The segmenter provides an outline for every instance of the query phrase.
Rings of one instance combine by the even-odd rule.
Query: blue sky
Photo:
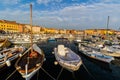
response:
[[[97,28],[95,29],[106,28],[107,26],[107,17],[110,16],[109,24],[109,28],[117,30],[120,28],[120,9],[119,11],[120,5],[120,0],[0,0],[0,19],[2,19],[16,21],[19,23],[23,23],[28,24],[30,23],[30,17],[29,19],[30,11],[30,3],[34,4],[33,5],[33,23],[34,25],[38,25],[50,28],[71,29],[78,29],[76,30],[86,29]]]

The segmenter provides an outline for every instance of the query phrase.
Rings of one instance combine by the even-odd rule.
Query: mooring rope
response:
[[[37,80],[39,80],[39,71],[38,69],[37,76]]]
[[[58,80],[63,70],[63,67],[62,67],[59,74],[58,73],[57,80]]]
[[[16,68],[5,80],[8,80],[17,70]]]
[[[74,80],[76,80],[76,78],[73,70],[72,75]]]
[[[50,77],[54,80],[57,80],[55,78],[51,76],[48,72],[41,67],[42,70]]]
[[[83,66],[90,76],[95,80],[98,80],[92,75],[84,64],[83,62],[82,64]]]

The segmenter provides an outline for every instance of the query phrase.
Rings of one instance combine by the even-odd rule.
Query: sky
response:
[[[118,30],[120,29],[120,0],[0,0],[0,20],[3,19],[5,20],[16,21],[17,23],[30,24],[30,4],[34,5],[33,6],[33,13],[32,17],[33,21],[33,25],[37,25],[49,28],[68,29],[74,29],[78,30],[89,29],[106,29],[107,27],[107,19],[109,15],[109,23],[108,28]]]

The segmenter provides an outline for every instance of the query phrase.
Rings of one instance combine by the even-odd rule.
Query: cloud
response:
[[[18,7],[23,8],[30,8],[30,4],[32,4],[34,7],[35,3],[34,2],[30,2],[30,3],[23,4]]]
[[[17,4],[21,1],[19,0],[0,0],[0,3],[5,4],[11,5],[13,4]]]
[[[63,0],[37,0],[38,5],[39,4],[42,4],[47,5],[48,3],[55,2],[59,3]]]
[[[118,8],[120,7],[120,4],[112,3],[111,4],[105,3],[102,1],[95,3],[95,2],[91,4],[85,3],[74,5],[70,5],[56,10],[50,11],[52,10],[36,10],[38,9],[33,10],[33,24],[35,25],[39,25],[47,27],[59,28],[74,29],[82,29],[99,28],[106,28],[107,18],[107,16],[110,16],[110,19],[109,28],[115,29],[119,29],[118,28],[120,24],[120,16],[119,14],[120,12]],[[30,11],[29,10],[25,10],[25,11],[22,9],[21,8],[23,8],[29,7],[29,3],[26,3],[26,4],[19,6],[22,7],[19,9],[5,9],[0,11],[0,19],[14,20],[20,23],[24,23],[28,24],[30,23],[29,19],[29,15]],[[41,1],[39,4],[47,4],[52,2],[50,1],[57,1],[55,0],[38,0]],[[32,4],[36,5],[35,3]],[[48,2],[43,2],[46,1]],[[92,1],[94,0],[90,0]],[[106,2],[108,2],[107,0]],[[59,3],[59,0],[58,1]]]
[[[100,0],[100,2],[104,2],[111,3],[120,3],[120,0]]]

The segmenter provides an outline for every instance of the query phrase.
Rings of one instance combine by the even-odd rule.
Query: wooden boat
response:
[[[16,47],[10,48],[0,51],[0,68],[4,66],[5,65],[10,66],[12,61],[16,59],[20,56],[21,56],[21,54],[25,51],[25,47],[21,46],[20,47]]]
[[[0,42],[0,48],[5,48],[10,46],[11,44],[11,42],[7,39],[1,39]]]
[[[31,47],[24,53],[22,57],[18,59],[15,65],[15,66],[18,71],[22,76],[23,78],[27,78],[27,80],[31,80],[30,79],[41,67],[43,63],[45,56],[42,50],[35,44],[33,44],[32,48],[33,46],[33,51],[31,54]],[[27,68],[26,70],[26,66],[27,64]],[[27,73],[26,71],[27,69]]]
[[[74,52],[70,49],[66,47],[63,46],[65,45],[58,45],[58,47],[56,48],[54,48],[55,57],[59,64],[64,68],[65,68],[70,71],[77,71],[80,67],[82,63],[82,61],[80,57],[81,56],[79,56]]]
[[[17,70],[22,76],[24,78],[27,80],[30,80],[33,75],[42,67],[43,62],[45,58],[45,56],[42,50],[35,44],[33,44],[32,28],[32,4],[30,4],[31,16],[30,14],[31,18],[31,47],[24,53],[22,57],[18,59],[15,65],[15,67]]]

